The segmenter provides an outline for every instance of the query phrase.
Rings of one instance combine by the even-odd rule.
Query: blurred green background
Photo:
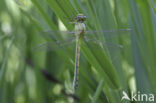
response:
[[[156,94],[156,28],[156,0],[75,0],[0,0],[0,103],[122,103],[145,103],[145,101],[138,102],[136,101],[120,101],[123,95],[122,92],[125,91],[130,97],[132,90],[134,93],[149,94]],[[73,95],[72,89],[72,83],[74,72],[74,59],[75,47],[72,46],[65,50],[46,51],[32,50],[35,46],[51,40],[50,38],[44,35],[40,36],[39,32],[46,30],[73,30],[74,26],[69,23],[70,20],[79,13],[82,13],[87,16],[87,30],[115,30],[128,28],[132,30],[128,32],[116,32],[111,36],[100,33],[93,37],[104,41],[113,42],[113,43],[122,45],[123,49],[112,48],[106,47],[106,50],[96,50],[95,46],[89,45],[83,46],[82,49],[80,62],[79,83],[78,88]],[[156,102],[148,102],[146,103],[156,103]]]

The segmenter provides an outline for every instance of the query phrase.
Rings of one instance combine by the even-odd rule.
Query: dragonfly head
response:
[[[82,14],[78,14],[75,18],[76,21],[79,22],[84,22],[86,20],[86,16],[85,16]]]

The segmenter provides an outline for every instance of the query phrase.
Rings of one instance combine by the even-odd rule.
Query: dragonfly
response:
[[[75,27],[74,31],[47,31],[53,39],[56,39],[55,35],[59,33],[71,34],[75,34],[74,37],[74,38],[69,39],[66,41],[62,43],[62,42],[57,40],[55,41],[59,46],[63,46],[67,43],[68,45],[68,43],[72,43],[74,41],[76,42],[75,57],[75,66],[73,82],[73,90],[75,91],[78,86],[78,78],[80,59],[80,53],[81,45],[84,40],[88,42],[89,41],[96,43],[103,44],[105,44],[98,40],[94,40],[87,38],[87,35],[85,34],[94,34],[100,32],[104,32],[106,33],[122,31],[124,32],[127,31],[125,32],[129,31],[128,32],[132,29],[127,28],[127,29],[114,30],[110,30],[94,31],[88,31],[86,30],[86,26],[85,22],[87,18],[86,16],[82,14],[78,14],[74,19],[76,20],[73,22],[72,22],[75,26]],[[46,45],[47,47],[48,48],[54,45],[50,45],[50,43],[46,44],[48,43],[42,43],[44,44],[40,44],[34,48],[39,48]],[[117,44],[114,46],[122,47],[121,45],[117,45]],[[43,31],[42,33],[44,33]]]

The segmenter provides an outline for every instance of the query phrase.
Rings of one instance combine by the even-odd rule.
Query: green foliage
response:
[[[1,0],[0,3],[0,103],[72,103],[76,102],[83,103],[121,103],[122,94],[123,90],[130,94],[133,90],[135,92],[139,91],[144,94],[146,93],[150,93],[156,94],[156,81],[155,83],[156,65],[156,7],[155,9],[156,2],[153,0],[146,1],[138,0],[66,0],[11,0],[13,1],[5,0]],[[67,30],[73,30],[75,26],[69,23],[78,13],[81,13],[88,17],[86,22],[87,30],[106,30],[131,29],[131,32],[115,32],[110,34],[99,32],[92,36],[92,38],[100,40],[103,42],[110,42],[113,44],[119,44],[123,46],[123,48],[111,47],[105,47],[101,50],[99,46],[93,44],[91,45],[84,42],[81,51],[79,81],[78,88],[74,94],[72,91],[72,83],[74,72],[75,48],[74,43],[63,50],[47,51],[39,51],[33,49],[35,46],[48,41],[54,41],[40,31],[48,30],[52,30],[54,31],[62,29],[61,27],[60,21],[63,23]],[[62,39],[66,38],[66,36],[59,34],[55,34],[57,38]],[[44,69],[47,71],[42,71]],[[130,103],[130,101],[126,102]]]

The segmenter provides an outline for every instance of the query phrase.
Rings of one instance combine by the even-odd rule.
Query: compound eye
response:
[[[74,19],[78,20],[81,16],[78,16]]]
[[[78,16],[76,17],[81,18],[81,16]]]

